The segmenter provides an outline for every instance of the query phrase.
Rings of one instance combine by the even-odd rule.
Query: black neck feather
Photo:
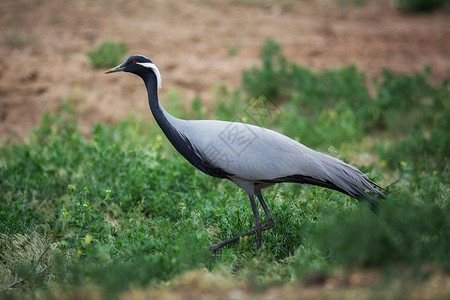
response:
[[[170,142],[179,153],[193,165],[201,171],[211,176],[223,178],[228,175],[222,170],[213,166],[204,159],[199,151],[183,133],[181,129],[176,129],[167,117],[177,120],[167,113],[161,105],[159,101],[157,92],[158,92],[156,75],[151,71],[139,76],[144,80],[147,89],[149,105],[153,115],[156,121]]]

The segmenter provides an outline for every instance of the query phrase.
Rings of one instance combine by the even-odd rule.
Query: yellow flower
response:
[[[68,213],[68,211],[64,209],[62,212],[63,216],[66,216]]]
[[[78,248],[77,253],[79,256],[82,254],[82,250],[80,249],[79,250]]]
[[[85,207],[89,206],[85,203],[84,205],[83,203],[83,207]]]
[[[106,192],[108,194],[112,193],[111,192],[111,190],[107,189]]]
[[[90,244],[92,242],[92,238],[88,235],[87,234],[84,238],[84,241],[86,244]]]
[[[330,119],[331,119],[333,120],[337,118],[337,112],[335,110],[331,110],[328,112]]]

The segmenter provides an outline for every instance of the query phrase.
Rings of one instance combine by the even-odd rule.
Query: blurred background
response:
[[[174,89],[180,93],[183,102],[190,103],[197,95],[202,98],[206,107],[214,100],[214,85],[223,84],[236,88],[241,86],[241,71],[260,64],[260,50],[266,39],[271,38],[282,46],[282,53],[292,62],[318,70],[354,65],[368,74],[369,79],[380,75],[384,67],[400,73],[413,73],[428,65],[433,69],[431,78],[436,84],[450,75],[450,25],[448,9],[442,1],[426,1],[429,6],[415,8],[414,3],[423,1],[406,1],[409,7],[399,1],[377,0],[310,0],[254,1],[250,0],[206,1],[112,1],[4,0],[0,4],[0,135],[8,139],[19,139],[34,125],[38,124],[43,112],[58,110],[63,99],[78,99],[81,131],[88,132],[94,122],[115,122],[133,111],[148,117],[146,95],[142,83],[131,76],[103,76],[104,64],[94,68],[86,52],[97,50],[105,41],[123,45],[125,50],[117,55],[120,61],[129,54],[142,54],[154,60],[163,75],[162,95]],[[442,5],[433,11],[435,2]]]

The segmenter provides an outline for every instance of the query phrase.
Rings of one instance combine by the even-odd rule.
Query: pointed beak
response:
[[[116,72],[120,72],[124,70],[125,68],[126,67],[122,67],[120,64],[119,66],[117,66],[106,71],[105,70],[105,74],[108,74]]]

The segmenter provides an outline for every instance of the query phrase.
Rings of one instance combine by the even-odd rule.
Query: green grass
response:
[[[44,116],[40,125],[22,141],[1,145],[0,153],[0,295],[18,298],[56,296],[66,291],[69,298],[90,288],[98,291],[102,298],[110,298],[132,289],[165,286],[186,271],[202,269],[245,284],[256,291],[287,284],[293,280],[305,280],[318,272],[332,274],[335,269],[374,268],[399,272],[407,267],[416,270],[431,265],[441,269],[450,268],[449,144],[449,98],[448,80],[437,86],[429,84],[430,69],[411,75],[399,75],[387,70],[375,84],[377,94],[372,98],[365,85],[365,74],[354,67],[316,72],[288,62],[275,41],[268,41],[262,52],[262,65],[243,72],[243,87],[235,91],[221,86],[216,92],[217,102],[214,113],[199,111],[202,99],[196,98],[191,109],[182,110],[178,93],[172,92],[166,97],[172,104],[167,109],[180,117],[197,118],[239,119],[273,128],[310,146],[352,162],[368,159],[369,163],[358,167],[383,186],[401,180],[389,188],[388,197],[375,216],[365,206],[340,193],[316,187],[288,184],[275,186],[265,191],[266,198],[277,225],[263,235],[263,249],[256,251],[253,236],[221,250],[216,256],[208,252],[209,245],[249,230],[252,226],[252,213],[246,194],[229,182],[208,177],[190,165],[175,151],[156,125],[130,116],[114,126],[98,124],[92,128],[91,138],[87,139],[77,129],[77,113],[66,103],[61,113]]]
[[[8,18],[5,23],[7,29],[7,33],[4,42],[8,45],[15,48],[22,48],[27,45],[34,41],[33,40],[33,39],[25,36],[20,30],[17,25],[17,22],[12,18]]]
[[[449,0],[394,0],[393,2],[395,6],[399,9],[407,11],[416,12],[424,12],[433,10],[441,7],[445,4],[448,4]]]
[[[14,47],[19,48],[23,47],[28,44],[28,42],[24,37],[23,35],[15,31],[10,33],[6,36],[6,43],[11,46]]]
[[[127,47],[125,43],[117,43],[106,41],[101,44],[98,49],[86,53],[86,54],[90,60],[93,67],[96,68],[111,68],[116,66],[122,62],[123,57],[127,51]]]

